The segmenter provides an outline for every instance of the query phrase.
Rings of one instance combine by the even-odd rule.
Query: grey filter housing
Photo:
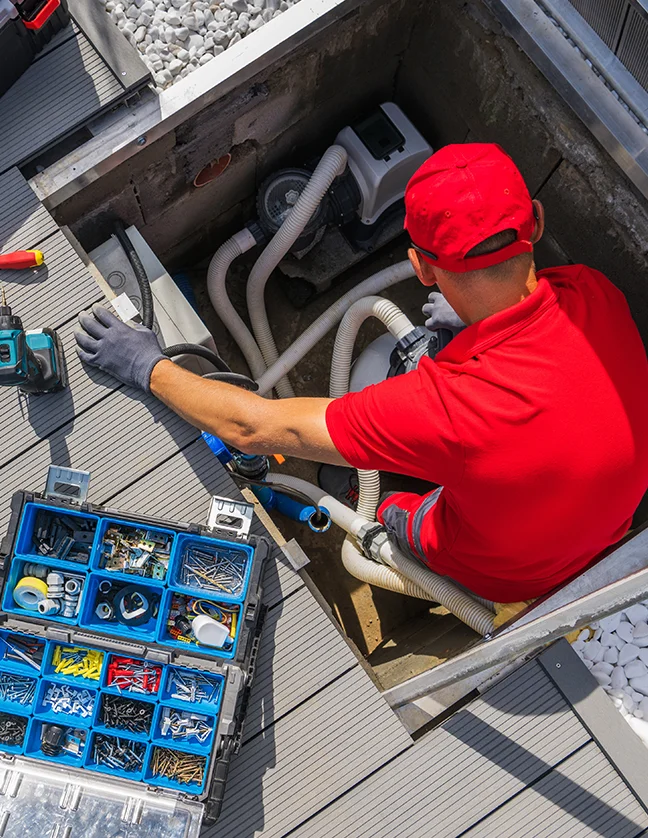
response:
[[[358,212],[361,222],[366,225],[372,225],[394,204],[404,197],[406,185],[414,173],[433,152],[431,147],[398,106],[388,101],[369,117],[353,127],[347,126],[336,136],[335,143],[344,147],[349,155],[349,168],[356,181],[362,196]]]

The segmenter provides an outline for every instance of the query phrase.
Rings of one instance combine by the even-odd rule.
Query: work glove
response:
[[[73,332],[78,345],[77,352],[82,362],[97,367],[126,384],[150,393],[150,379],[153,368],[160,361],[166,359],[155,335],[152,330],[140,325],[132,327],[123,322],[98,303],[92,307],[92,315],[82,312],[78,319],[82,329]]]
[[[451,332],[453,337],[466,328],[466,324],[462,321],[441,293],[437,291],[434,291],[429,294],[428,301],[422,308],[422,312],[426,318],[425,325],[428,330],[434,332],[440,329],[445,329]]]

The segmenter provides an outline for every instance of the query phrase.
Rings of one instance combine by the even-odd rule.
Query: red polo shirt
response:
[[[538,597],[586,566],[596,555],[625,535],[648,482],[648,365],[645,350],[622,293],[598,271],[579,265],[542,270],[537,289],[524,301],[465,329],[433,360],[424,357],[416,370],[332,402],[326,413],[327,426],[336,448],[353,467],[377,469],[415,476],[444,486],[439,500],[425,516],[418,534],[426,562],[438,573],[448,575],[480,595],[501,602]],[[398,505],[415,512],[423,499],[416,494],[398,495]]]

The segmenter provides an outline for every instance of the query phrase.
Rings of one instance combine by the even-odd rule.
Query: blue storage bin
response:
[[[230,603],[221,603],[216,599],[204,597],[197,597],[182,593],[177,593],[172,590],[167,590],[164,595],[158,629],[157,642],[163,645],[183,650],[185,652],[199,651],[203,654],[207,654],[221,658],[231,658],[235,655],[240,629],[240,616],[241,608],[240,604]],[[203,600],[208,603],[210,607],[222,605],[225,610],[233,610],[236,618],[235,638],[229,638],[224,647],[211,647],[200,645],[194,640],[190,642],[176,640],[170,632],[169,619],[177,603],[185,604],[194,600]]]
[[[43,676],[47,677],[73,685],[95,689],[99,687],[107,656],[106,652],[91,647],[74,644],[61,643],[50,640],[42,669]],[[101,656],[101,663],[98,678],[92,678],[79,674],[72,674],[66,671],[65,661],[73,662],[77,656],[80,660],[82,655],[88,653],[92,653],[97,656]]]
[[[93,724],[93,730],[147,742],[152,734],[155,712],[157,705],[154,697],[148,698],[138,694],[117,695],[111,692],[106,691],[100,693],[95,709]],[[110,710],[112,702],[120,702],[123,701],[132,702],[146,710],[145,718],[149,718],[147,730],[133,730],[127,727],[107,723],[105,711],[106,704]]]
[[[37,675],[42,669],[46,655],[48,642],[42,638],[23,633],[4,630],[0,630],[0,663],[4,670],[11,671],[18,673]],[[30,664],[18,652],[29,657],[35,653],[34,665]]]
[[[112,578],[128,581],[138,581],[145,580],[146,584],[159,585],[164,585],[167,577],[176,534],[174,531],[156,527],[151,527],[132,522],[109,518],[102,518],[100,523],[96,547],[92,560],[92,568],[101,572]],[[115,570],[106,570],[106,557],[104,550],[106,533],[112,527],[117,527],[126,532],[145,531],[149,534],[157,534],[169,539],[168,557],[165,562],[159,563],[164,565],[164,572],[160,572],[160,576],[151,577],[135,570],[130,572]]]
[[[172,706],[161,704],[157,707],[153,730],[152,741],[161,746],[181,749],[190,752],[209,755],[213,742],[217,723],[214,717],[195,708],[186,706],[182,709]],[[174,736],[170,730],[164,734],[166,713],[177,717],[194,714],[204,717],[200,722],[210,727],[211,731],[202,743],[195,735],[184,737]]]
[[[89,728],[92,724],[98,697],[97,690],[82,686],[74,686],[68,683],[59,682],[43,678],[39,684],[34,713],[39,718],[52,724],[71,725],[77,727]],[[59,695],[59,706],[55,711],[50,703],[46,703],[47,696],[51,689]],[[85,716],[80,708],[81,704],[90,710]],[[68,707],[64,709],[65,701],[61,699],[66,695],[68,699]],[[72,711],[75,705],[79,706],[78,710]]]
[[[224,602],[234,602],[243,600],[247,592],[254,556],[254,548],[250,546],[213,538],[181,533],[177,538],[172,557],[168,586],[190,594],[215,598]],[[207,556],[215,555],[225,559],[228,553],[232,561],[240,570],[240,580],[231,586],[225,586],[201,577],[204,572],[198,565],[193,573],[187,569],[186,552],[192,549]],[[193,564],[203,561],[208,569],[212,563],[207,559],[197,558]]]
[[[125,638],[131,641],[142,640],[149,642],[155,642],[157,631],[161,600],[163,589],[146,583],[139,579],[130,579],[126,581],[97,573],[91,573],[87,589],[83,598],[80,622],[81,626],[92,631],[110,634],[114,636]],[[105,620],[97,616],[96,611],[97,606],[103,602],[112,602],[119,592],[134,586],[143,593],[149,603],[157,609],[157,616],[151,616],[144,624],[139,626],[123,624],[114,618]],[[99,591],[99,587],[102,582],[108,582],[112,584],[112,593],[104,594]]]
[[[0,666],[0,712],[17,713],[30,713],[34,707],[38,683],[38,676],[6,669]],[[12,689],[12,680],[16,684]]]
[[[69,735],[82,740],[81,751],[78,755],[74,755],[64,750],[56,756],[46,755],[41,749],[41,737],[43,727],[51,723],[35,717],[31,720],[27,735],[27,742],[24,751],[26,756],[62,765],[66,765],[74,767],[81,767],[88,740],[89,732],[85,729],[67,724],[61,724]]]
[[[95,545],[99,520],[97,516],[63,508],[59,509],[48,506],[32,503],[26,503],[24,509],[23,514],[19,527],[16,541],[15,554],[24,557],[28,557],[30,561],[38,561],[48,565],[50,561],[58,561],[65,560],[67,565],[76,566],[88,565]],[[44,555],[39,550],[35,530],[37,520],[59,518],[72,525],[79,522],[76,533],[80,540],[75,541],[67,557],[50,556]],[[61,526],[61,535],[66,534],[68,538],[74,536],[67,527]],[[84,559],[73,559],[69,557],[75,553],[81,553],[86,554]]]
[[[38,611],[21,607],[16,602],[13,595],[16,585],[25,575],[25,566],[34,562],[27,560],[14,558],[11,563],[9,574],[5,586],[2,604],[2,610],[22,616],[34,617],[68,625],[76,625],[79,621],[79,614],[71,618],[65,617],[60,614],[43,616]],[[61,572],[65,578],[72,576],[79,577],[82,582],[82,588],[80,596],[82,601],[88,582],[88,574],[80,565],[75,566],[67,563],[50,560],[38,563],[51,570]],[[38,579],[36,580],[47,587],[45,580]],[[48,592],[44,591],[45,597]]]
[[[100,732],[91,732],[89,744],[85,751],[85,755],[83,763],[84,768],[113,776],[136,781],[142,778],[146,765],[148,752],[150,747],[147,743],[118,735]],[[125,755],[131,760],[129,769],[124,769],[114,764],[101,764],[101,752],[102,746],[111,746],[117,749],[124,749],[132,753]],[[134,756],[138,759],[135,765]]]
[[[184,749],[163,747],[153,744],[149,751],[143,779],[149,784],[190,794],[200,794],[204,791],[207,780],[210,758],[190,752]],[[172,756],[177,754],[180,758],[186,756],[202,768],[202,776],[200,780],[184,783],[178,782],[155,771],[156,761],[158,754],[164,757],[167,751]]]
[[[122,654],[112,653],[104,666],[101,687],[102,691],[115,695],[122,695],[138,699],[145,698],[156,700],[161,687],[164,675],[164,666],[158,663],[130,657]],[[135,665],[143,667],[148,671],[148,679],[147,692],[142,692],[127,686],[116,686],[112,680],[113,664],[119,669],[133,669],[132,664],[126,661],[135,661]]]
[[[160,694],[160,701],[170,706],[174,706],[180,709],[186,709],[190,706],[195,707],[198,712],[205,712],[217,715],[220,708],[221,698],[225,680],[223,676],[219,675],[177,666],[167,666],[164,676],[163,688]],[[198,686],[192,690],[190,685],[195,678]]]
[[[20,713],[13,710],[10,712],[0,712],[0,722],[4,721],[7,717],[11,717],[18,721],[19,725],[24,726],[23,738],[21,744],[6,744],[0,740],[0,752],[12,754],[23,754],[28,740],[30,724],[30,719],[28,713]]]

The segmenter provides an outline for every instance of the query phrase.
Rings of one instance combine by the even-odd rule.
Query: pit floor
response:
[[[463,649],[478,637],[474,632],[441,607],[370,586],[352,577],[342,565],[339,553],[344,535],[335,526],[325,534],[313,534],[306,526],[272,513],[274,521],[286,539],[296,538],[310,560],[308,571],[346,633],[371,665],[381,685],[388,688],[434,666]],[[284,350],[322,313],[338,298],[357,283],[381,269],[407,258],[408,239],[400,237],[348,270],[334,282],[331,289],[317,297],[303,309],[296,309],[285,296],[275,272],[266,289],[266,299],[271,326],[280,352]],[[333,329],[297,366],[290,376],[296,396],[327,396],[332,350],[337,329]],[[200,315],[214,336],[221,355],[237,371],[247,371],[242,355],[210,305],[205,282],[207,262],[184,269],[192,283]],[[417,326],[423,324],[421,308],[427,299],[427,290],[414,278],[389,288],[383,295],[397,304]],[[232,265],[227,285],[231,299],[245,320],[245,280],[258,253],[253,251]],[[537,269],[568,262],[548,234],[536,251]],[[274,465],[273,472],[283,471],[317,482],[317,464],[290,458],[282,467]],[[431,488],[424,483],[395,475],[383,475],[383,489],[400,489],[424,492]],[[384,331],[373,318],[363,325],[356,344],[356,355]]]

